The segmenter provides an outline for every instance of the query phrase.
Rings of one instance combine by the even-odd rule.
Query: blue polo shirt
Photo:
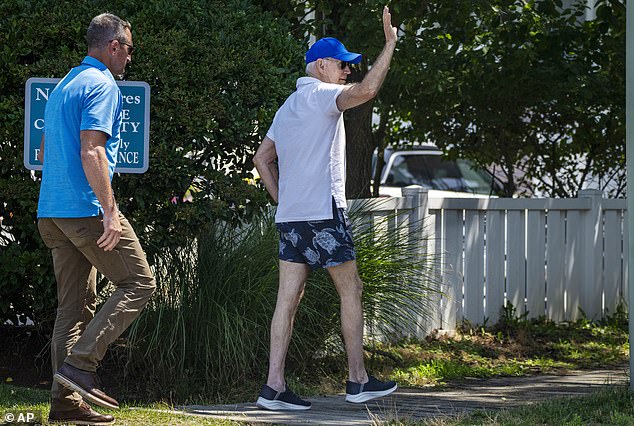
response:
[[[50,94],[46,105],[44,130],[45,138],[43,171],[38,208],[38,218],[72,218],[96,216],[103,212],[102,208],[85,175],[81,160],[81,151],[80,130],[98,130],[107,134],[106,150],[110,179],[112,180],[121,139],[120,134],[122,103],[121,93],[112,75],[105,65],[95,58],[87,56],[79,66],[72,69],[58,84]]]

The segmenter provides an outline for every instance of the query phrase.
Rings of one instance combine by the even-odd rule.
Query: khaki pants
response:
[[[58,303],[57,314],[51,344],[52,369],[55,373],[64,362],[82,370],[95,371],[109,344],[119,337],[144,308],[155,289],[155,281],[136,235],[125,217],[120,215],[122,230],[121,238],[114,250],[107,252],[97,246],[96,242],[103,232],[101,217],[72,218],[67,219],[41,218],[38,222],[38,227],[43,240],[52,251],[57,287]],[[65,388],[53,381],[51,409],[62,411],[76,407],[81,400],[80,395]],[[96,304],[96,273],[97,269],[117,287],[115,291],[95,316]]]

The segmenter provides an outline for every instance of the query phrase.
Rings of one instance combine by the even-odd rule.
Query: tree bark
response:
[[[370,101],[346,112],[344,116],[346,129],[347,146],[346,150],[347,158],[346,197],[350,199],[359,198],[369,198],[371,194],[370,190],[371,174],[371,166],[372,154],[375,146],[373,138],[372,127],[372,115],[374,102]]]

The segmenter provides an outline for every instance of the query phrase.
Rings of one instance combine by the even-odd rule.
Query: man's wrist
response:
[[[116,203],[113,198],[111,205],[103,208],[104,214],[105,215],[109,216],[113,216],[118,214],[118,208]]]

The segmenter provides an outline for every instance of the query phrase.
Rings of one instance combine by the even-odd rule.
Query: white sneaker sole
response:
[[[361,403],[366,402],[370,400],[388,395],[395,391],[397,388],[397,384],[393,388],[382,391],[365,391],[355,395],[347,394],[345,398],[346,402],[355,403]]]
[[[91,394],[72,381],[57,372],[54,376],[54,380],[56,381],[65,387],[77,392],[84,398],[90,402],[105,408],[115,409],[119,409],[119,407],[110,403]]]
[[[296,411],[305,410],[309,410],[312,406],[304,406],[292,404],[285,402],[277,400],[272,401],[258,396],[258,400],[256,401],[256,405],[258,408],[276,411],[283,410],[291,410]]]

